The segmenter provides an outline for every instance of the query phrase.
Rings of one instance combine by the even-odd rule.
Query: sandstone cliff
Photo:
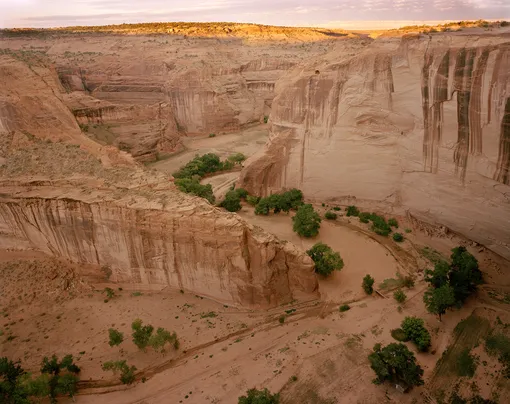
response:
[[[0,55],[0,248],[35,249],[76,262],[110,267],[112,273],[110,281],[149,284],[161,284],[184,289],[228,303],[253,307],[273,307],[295,299],[316,297],[318,293],[313,264],[308,256],[294,247],[246,223],[238,217],[212,206],[203,199],[180,193],[166,175],[143,168],[124,152],[98,145],[80,131],[72,113],[65,107],[55,72],[41,64],[31,65],[7,55]]]
[[[241,185],[251,192],[263,195],[282,188],[302,188],[306,198],[322,202],[329,201],[375,205],[384,210],[409,211],[424,221],[443,224],[510,259],[510,189],[509,185],[510,153],[509,123],[510,103],[510,44],[507,33],[497,33],[470,35],[462,33],[379,39],[365,45],[365,49],[359,52],[348,43],[337,44],[337,49],[308,65],[300,74],[285,76],[277,85],[277,94],[271,111],[272,135],[266,148],[248,161],[240,179]]]

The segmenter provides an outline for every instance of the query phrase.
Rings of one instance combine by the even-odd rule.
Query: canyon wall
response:
[[[0,202],[0,247],[5,248],[18,248],[22,245],[29,245],[52,255],[69,259],[76,262],[108,266],[112,269],[111,281],[150,284],[161,284],[183,289],[227,303],[251,307],[272,307],[300,298],[313,298],[317,296],[317,283],[311,259],[289,243],[282,243],[272,236],[246,224],[235,215],[222,212],[215,208],[201,206],[202,202],[197,200],[198,207],[193,205],[174,207],[171,212],[152,209],[130,209],[110,202],[88,203],[79,200],[34,198],[12,199],[3,198]]]
[[[301,188],[307,199],[323,202],[353,203],[399,213],[410,212],[421,220],[444,225],[484,245],[505,257],[510,259],[510,45],[508,34],[492,34],[469,35],[460,32],[455,34],[417,35],[400,38],[381,38],[365,45],[365,49],[356,52],[345,44],[338,44],[336,49],[323,57],[308,64],[298,76],[284,76],[278,83],[270,117],[272,127],[270,140],[264,149],[247,161],[239,183],[251,193],[265,195],[283,188]]]

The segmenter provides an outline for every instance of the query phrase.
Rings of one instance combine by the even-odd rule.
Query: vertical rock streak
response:
[[[494,179],[504,184],[510,185],[510,97],[506,98],[505,112],[502,120],[501,127],[499,147],[497,166],[497,169],[495,174]]]

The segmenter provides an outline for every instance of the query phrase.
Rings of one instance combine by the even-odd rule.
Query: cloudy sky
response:
[[[183,21],[208,22],[212,21],[249,22],[277,25],[302,26],[323,26],[352,28],[358,26],[365,28],[366,21],[373,21],[372,25],[399,25],[398,21],[412,22],[469,19],[510,19],[510,0],[259,0],[255,1],[251,0],[0,0],[0,27],[48,27],[78,25],[98,25],[136,22]]]

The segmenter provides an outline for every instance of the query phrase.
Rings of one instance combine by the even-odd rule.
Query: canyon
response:
[[[70,352],[84,361],[77,403],[237,403],[237,397],[255,385],[280,392],[283,403],[388,402],[432,402],[432,382],[448,393],[454,390],[436,370],[443,351],[457,343],[456,325],[475,314],[493,324],[510,320],[504,300],[508,297],[510,257],[510,27],[466,28],[457,30],[369,33],[313,28],[295,28],[223,23],[164,23],[94,27],[0,31],[0,311],[6,319],[0,326],[12,338],[0,344],[0,354],[20,358],[31,372],[37,372],[41,355]],[[239,151],[248,158],[237,167],[201,178],[201,184],[211,184],[218,203],[233,186],[262,197],[297,187],[322,217],[333,207],[339,218],[323,221],[319,235],[308,240],[292,232],[292,212],[261,216],[245,201],[237,214],[178,189],[172,174],[196,155],[215,152],[222,160]],[[426,385],[405,395],[373,385],[366,357],[375,343],[394,342],[392,332],[407,315],[423,317],[433,334],[432,352],[415,354],[425,370]],[[441,324],[423,307],[424,273],[458,245],[467,246],[479,261],[486,283],[466,307],[450,311]],[[182,349],[161,354],[128,346],[117,355],[137,365],[136,384],[125,387],[102,371],[102,364],[115,356],[105,342],[105,329],[116,326],[128,333],[131,320],[140,318],[178,332]],[[396,219],[406,240],[401,244],[373,232],[370,226],[345,213],[348,205]],[[320,240],[341,253],[345,266],[327,279],[316,274],[314,263],[305,251]],[[475,379],[483,396],[510,400],[510,388],[499,378],[479,373]],[[417,284],[406,290],[408,301],[397,305],[391,297],[404,277],[411,277]],[[367,296],[360,285],[366,273],[374,274],[376,294]],[[480,348],[476,353],[494,369],[500,364]],[[115,298],[103,299],[105,287],[115,291]],[[470,384],[462,382],[460,391],[467,396]],[[339,311],[338,304],[351,306],[350,312]]]

